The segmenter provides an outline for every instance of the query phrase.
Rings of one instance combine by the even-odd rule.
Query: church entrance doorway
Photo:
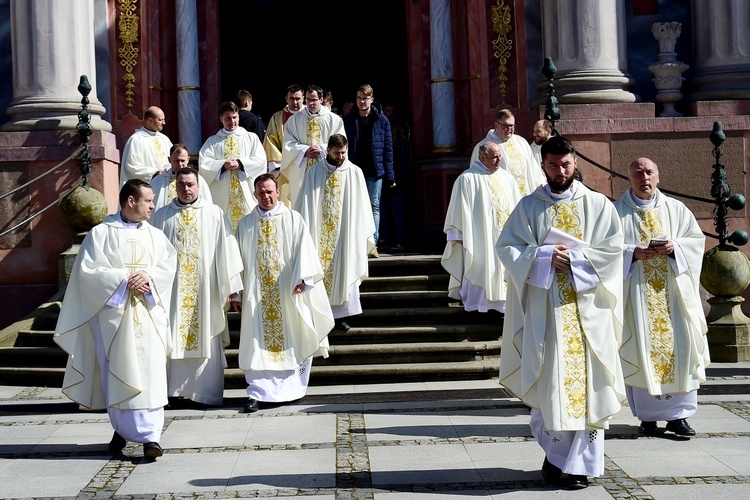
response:
[[[285,105],[286,88],[292,83],[305,87],[313,83],[333,93],[334,107],[340,111],[345,101],[354,101],[357,87],[365,82],[373,85],[376,101],[381,104],[392,103],[398,106],[402,118],[409,118],[409,84],[405,0],[380,0],[376,2],[344,0],[219,0],[221,101],[233,99],[238,89],[245,89],[253,95],[253,109],[266,123],[271,115]]]

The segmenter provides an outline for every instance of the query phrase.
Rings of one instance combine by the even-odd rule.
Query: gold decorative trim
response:
[[[509,59],[512,56],[513,40],[507,36],[512,31],[512,18],[510,6],[505,6],[505,0],[496,0],[496,5],[491,8],[491,20],[493,28],[493,32],[499,34],[492,44],[494,49],[493,56],[499,61],[498,74],[497,78],[501,94],[505,99],[508,92],[508,68],[507,64]]]
[[[191,91],[200,90],[200,87],[198,86],[178,86],[177,89],[177,91]]]
[[[445,153],[456,152],[459,150],[454,146],[435,146],[431,149],[433,153]]]
[[[128,108],[132,108],[134,103],[135,76],[132,72],[138,61],[139,49],[135,44],[139,38],[139,17],[135,14],[137,10],[137,0],[118,0],[118,6],[120,13],[118,24],[119,32],[119,38],[122,42],[123,46],[117,50],[120,58],[120,65],[125,69],[126,73],[122,78],[126,83],[125,88],[126,104]]]
[[[430,80],[430,83],[452,83],[455,81],[454,78],[436,78]]]

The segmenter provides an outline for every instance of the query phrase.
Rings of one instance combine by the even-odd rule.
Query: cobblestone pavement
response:
[[[312,388],[306,398],[294,404],[265,409],[249,415],[239,413],[243,391],[226,391],[225,406],[211,409],[168,409],[161,443],[166,453],[154,462],[142,460],[142,446],[129,443],[121,455],[113,456],[106,448],[112,433],[105,412],[81,412],[56,389],[0,386],[0,498],[292,498],[314,496],[326,499],[432,499],[577,497],[582,499],[631,498],[645,499],[746,498],[750,495],[750,395],[735,390],[729,395],[699,396],[699,412],[689,421],[698,433],[694,438],[679,438],[669,433],[654,437],[639,436],[636,421],[626,407],[614,418],[605,444],[606,470],[588,489],[576,492],[545,486],[539,471],[544,454],[529,433],[527,408],[490,381],[375,386]]]

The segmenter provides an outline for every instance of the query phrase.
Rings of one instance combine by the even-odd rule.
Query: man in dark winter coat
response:
[[[393,165],[393,149],[390,122],[377,105],[373,105],[373,88],[368,84],[364,84],[357,89],[357,113],[352,112],[344,117],[344,125],[347,138],[349,142],[349,160],[361,168],[364,174],[370,199],[374,220],[375,228],[374,239],[377,244],[380,215],[380,199],[384,180],[387,188],[392,188],[396,186]],[[370,252],[371,257],[378,257],[377,247]]]

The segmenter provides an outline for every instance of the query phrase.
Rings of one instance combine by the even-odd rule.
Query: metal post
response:
[[[89,110],[89,101],[88,97],[92,89],[92,87],[86,75],[81,75],[78,90],[82,96],[81,102],[82,108],[78,115],[79,120],[76,129],[79,134],[83,147],[81,154],[81,165],[80,167],[83,178],[82,186],[88,190],[88,176],[91,170],[90,161],[90,157],[88,147],[88,142],[93,131],[91,125],[91,116]]]
[[[542,70],[544,76],[548,78],[549,82],[547,88],[547,93],[544,119],[550,121],[552,128],[551,136],[559,135],[556,129],[556,121],[560,119],[560,110],[558,106],[558,100],[556,96],[556,92],[553,80],[557,70],[551,58],[546,56]]]
[[[748,241],[748,233],[743,230],[737,230],[728,236],[728,208],[735,210],[740,210],[744,208],[746,203],[745,197],[740,194],[732,194],[727,182],[727,178],[724,166],[720,160],[723,153],[721,147],[726,138],[720,121],[714,122],[710,138],[714,148],[712,153],[716,161],[713,167],[714,171],[711,175],[712,186],[710,195],[715,199],[714,222],[719,238],[719,247],[725,247],[727,241],[738,246],[745,245]]]

